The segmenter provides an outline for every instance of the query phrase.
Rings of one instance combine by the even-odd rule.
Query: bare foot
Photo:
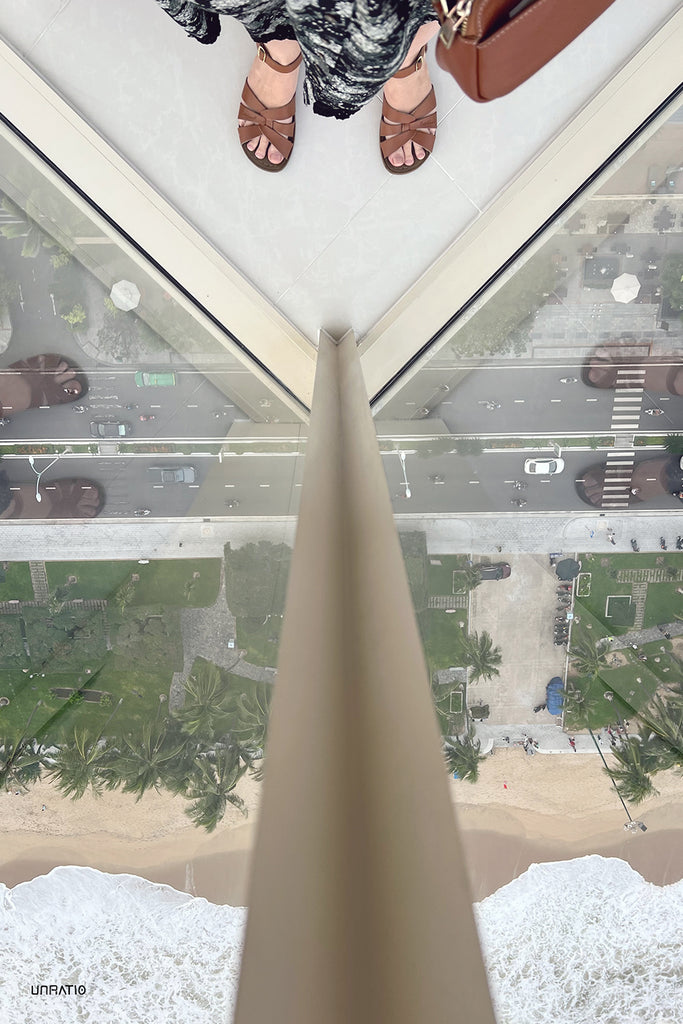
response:
[[[247,77],[248,85],[266,108],[275,108],[286,105],[293,97],[296,91],[300,65],[294,71],[287,73],[278,72],[269,67],[257,54]],[[285,66],[294,61],[301,52],[298,43],[294,40],[270,41],[267,45],[267,50],[274,61]],[[266,159],[274,165],[281,164],[285,157],[264,135],[260,135],[246,143],[248,149],[260,159]],[[253,121],[243,119],[238,121],[239,126],[252,125]],[[278,123],[291,123],[292,117]]]
[[[428,68],[425,59],[421,67],[412,74],[402,78],[391,77],[385,84],[384,92],[387,102],[397,110],[410,113],[429,95],[431,84]],[[388,156],[388,161],[395,167],[410,166],[416,161],[424,160],[427,154],[426,150],[417,143],[409,142]],[[407,56],[400,68],[406,68],[416,61],[420,49],[438,32],[438,23],[430,22],[419,29],[414,39]],[[424,129],[435,135],[435,129]]]

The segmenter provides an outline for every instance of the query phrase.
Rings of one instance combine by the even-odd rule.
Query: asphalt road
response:
[[[134,380],[135,369],[120,369],[90,370],[87,374],[89,389],[83,401],[47,408],[34,408],[12,416],[9,424],[1,429],[0,441],[46,440],[75,443],[92,440],[91,423],[101,421],[128,423],[131,440],[223,439],[234,421],[245,418],[240,409],[213,383],[199,371],[172,366],[178,384],[170,387],[137,387]],[[227,389],[232,374],[216,372],[212,375],[218,380],[224,375]],[[155,419],[140,421],[140,415],[151,416]],[[170,367],[159,367],[166,373]],[[76,408],[85,408],[81,414]]]
[[[297,512],[304,467],[304,456],[283,454],[259,455],[224,456],[222,462],[215,456],[148,457],[101,457],[79,458],[63,457],[42,476],[41,486],[63,477],[83,476],[102,484],[106,494],[105,517],[130,518],[136,509],[148,508],[152,518],[245,516],[250,517],[291,515]],[[574,509],[589,510],[577,497],[574,484],[588,467],[602,460],[598,452],[564,452],[565,468],[561,475],[536,477],[524,474],[524,462],[531,452],[507,451],[464,457],[452,454],[426,459],[406,453],[405,466],[410,495],[407,499],[401,463],[397,453],[385,453],[382,460],[396,512],[416,515],[486,513],[512,514],[517,512],[516,498],[525,501],[524,512],[561,512]],[[149,467],[195,466],[197,478],[195,483],[155,484],[150,478]],[[13,485],[24,483],[34,486],[37,479],[26,458],[11,458],[3,464]],[[680,503],[667,494],[643,504],[638,508],[680,510]],[[38,457],[34,468],[47,467],[52,457]],[[512,482],[522,481],[528,486],[516,491]],[[648,455],[639,455],[636,462],[647,460]]]
[[[562,366],[516,365],[492,366],[473,369],[433,411],[433,415],[442,419],[453,434],[482,435],[500,433],[514,435],[543,432],[551,437],[562,432],[584,431],[588,434],[608,433],[610,428],[615,395],[614,390],[589,387],[581,382],[580,373],[583,364],[566,364]],[[639,419],[640,429],[668,432],[683,430],[683,397],[645,391]],[[499,409],[489,410],[481,403],[488,400],[501,404]],[[645,410],[662,408],[662,415],[650,416]],[[577,383],[562,383],[561,378],[575,378]]]

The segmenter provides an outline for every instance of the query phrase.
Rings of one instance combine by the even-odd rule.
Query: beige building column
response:
[[[339,344],[321,335],[298,529],[289,582],[267,756],[263,800],[252,874],[249,915],[236,1016],[240,1024],[495,1024],[474,922],[463,856],[453,812],[421,645],[354,338],[349,332]]]

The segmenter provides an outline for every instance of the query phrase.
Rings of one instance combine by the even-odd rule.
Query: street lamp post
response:
[[[35,498],[38,503],[42,502],[42,497],[39,491],[40,482],[42,475],[56,463],[60,457],[59,455],[51,461],[44,469],[40,471],[36,470],[34,463],[34,457],[29,455],[28,459],[29,463],[37,478],[36,481],[36,489]]]
[[[643,832],[647,830],[647,826],[642,821],[633,819],[623,798],[605,760],[602,750],[592,730],[589,727],[589,732],[617,794],[626,814],[628,818],[628,822],[624,824],[624,829],[628,831],[634,831],[639,828]]]
[[[405,462],[406,462],[406,453],[399,449],[397,453],[398,454],[403,474],[403,485],[405,488],[405,499],[411,499],[411,489],[407,478]]]

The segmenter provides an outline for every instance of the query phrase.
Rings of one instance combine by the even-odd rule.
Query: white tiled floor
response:
[[[289,168],[283,174],[267,175],[252,166],[240,152],[235,124],[239,93],[252,56],[252,43],[239,25],[225,20],[218,43],[205,47],[189,39],[152,0],[14,0],[0,7],[0,35],[21,55],[302,331],[314,341],[320,326],[364,334],[641,45],[680,5],[678,0],[618,0],[579,40],[515,93],[492,104],[474,104],[433,64],[440,122],[436,152],[421,173],[399,178],[386,174],[378,153],[379,97],[348,122],[321,119],[299,104],[296,149]]]

